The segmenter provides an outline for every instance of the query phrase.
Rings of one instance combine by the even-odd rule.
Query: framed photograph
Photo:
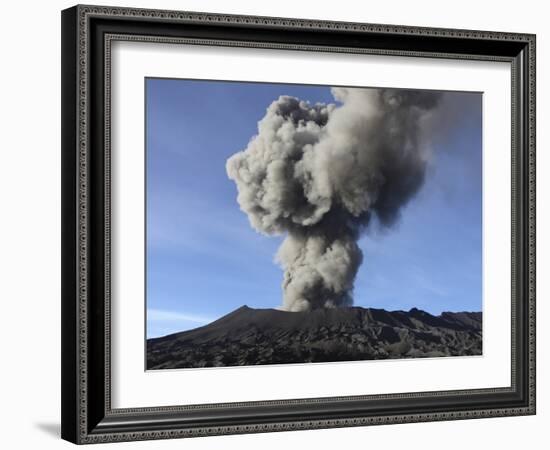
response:
[[[91,6],[77,6],[62,11],[62,437],[76,444],[535,414],[535,35]]]

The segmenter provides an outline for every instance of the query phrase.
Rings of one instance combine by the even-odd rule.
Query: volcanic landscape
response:
[[[147,370],[301,363],[458,356],[482,355],[482,312],[445,312],[437,316],[415,308],[408,311],[388,311],[381,309],[356,307],[322,308],[309,311],[292,312],[273,309],[256,309],[244,306],[203,327],[147,340]]]

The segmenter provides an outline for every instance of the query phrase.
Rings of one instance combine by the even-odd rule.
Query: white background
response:
[[[54,0],[49,2],[31,2],[3,5],[1,90],[2,136],[2,159],[0,181],[2,219],[0,223],[2,274],[2,307],[0,337],[2,344],[2,366],[0,388],[2,423],[0,442],[6,448],[68,448],[70,444],[59,441],[60,293],[60,105],[60,9],[71,6],[71,2]],[[416,1],[359,2],[352,0],[333,2],[282,0],[268,3],[239,0],[134,1],[130,3],[111,0],[107,4],[235,13],[480,29],[538,33],[538,175],[538,331],[538,416],[389,426],[204,438],[191,440],[116,444],[119,448],[142,448],[237,449],[314,447],[320,449],[338,446],[435,449],[494,448],[543,448],[549,416],[550,399],[547,386],[549,353],[544,343],[550,339],[550,330],[540,325],[549,314],[548,304],[544,300],[550,294],[548,280],[550,246],[546,230],[550,228],[550,216],[545,196],[550,186],[550,178],[541,176],[550,169],[548,155],[544,150],[550,145],[546,124],[550,119],[550,91],[544,80],[550,77],[547,54],[550,37],[546,22],[549,13],[543,10],[543,2],[484,2],[464,0],[447,4],[443,8],[440,2]]]

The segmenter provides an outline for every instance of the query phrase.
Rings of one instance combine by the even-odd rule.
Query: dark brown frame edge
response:
[[[535,414],[535,35],[527,34],[442,29],[248,16],[241,16],[78,5],[62,12],[62,401],[62,438],[75,443],[89,443],[367,425]],[[110,400],[109,307],[110,272],[109,133],[107,111],[110,87],[106,82],[109,41],[113,36],[129,40],[133,38],[159,42],[182,39],[211,40],[228,45],[325,51],[509,61],[512,65],[512,226],[513,230],[512,291],[516,298],[512,312],[512,387],[502,388],[370,396],[338,397],[224,404],[120,409],[112,409]]]

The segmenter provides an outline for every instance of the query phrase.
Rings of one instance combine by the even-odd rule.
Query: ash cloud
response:
[[[252,138],[246,149],[231,156],[226,165],[228,177],[236,183],[240,208],[246,213],[253,228],[266,235],[286,235],[276,257],[284,272],[282,309],[300,311],[327,307],[350,306],[353,302],[353,283],[363,257],[357,241],[375,214],[381,226],[390,227],[398,220],[401,208],[411,200],[423,184],[430,155],[429,138],[433,112],[438,106],[443,94],[437,92],[388,89],[332,88],[335,104],[313,104],[288,96],[282,96],[269,106],[265,116],[258,124],[258,134]]]

